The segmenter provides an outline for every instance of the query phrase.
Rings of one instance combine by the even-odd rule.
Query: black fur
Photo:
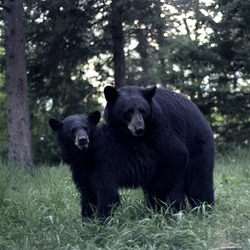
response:
[[[147,186],[149,181],[154,177],[156,162],[156,157],[146,144],[138,142],[134,144],[132,138],[125,138],[121,141],[113,131],[105,125],[95,126],[100,118],[100,114],[97,110],[88,116],[80,115],[69,116],[61,122],[53,118],[49,122],[51,127],[57,134],[58,142],[61,148],[63,160],[70,165],[72,173],[73,179],[81,195],[81,199],[82,217],[92,217],[96,208],[98,217],[104,219],[110,215],[111,206],[120,203],[120,199],[118,191],[119,187],[143,187]],[[75,143],[79,134],[84,134],[84,130],[89,139],[89,144],[80,149]]]
[[[113,129],[120,138],[126,138],[127,145],[147,145],[154,153],[150,155],[150,160],[157,163],[156,169],[154,175],[144,187],[145,194],[150,205],[159,209],[161,206],[161,202],[172,204],[176,210],[185,209],[185,196],[187,197],[192,207],[194,207],[204,202],[213,205],[214,201],[213,175],[214,165],[214,141],[213,134],[209,125],[199,109],[188,99],[180,94],[166,90],[154,87],[148,88],[144,88],[132,86],[128,87],[123,87],[117,90],[113,87],[107,86],[104,91],[105,96],[107,103],[105,110],[105,119],[109,128]]]

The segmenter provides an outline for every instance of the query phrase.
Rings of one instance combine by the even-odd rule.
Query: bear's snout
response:
[[[133,136],[142,136],[144,134],[145,126],[143,118],[141,114],[135,114],[132,118],[130,123],[128,124],[128,128],[131,132]]]
[[[76,137],[75,144],[78,148],[82,150],[83,149],[87,148],[89,143],[89,139],[87,135],[82,135],[84,136]]]
[[[144,128],[137,128],[135,131],[136,135],[138,136],[142,136],[144,132]]]

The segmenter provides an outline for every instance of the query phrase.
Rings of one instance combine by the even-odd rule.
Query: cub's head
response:
[[[138,137],[142,136],[144,134],[145,130],[149,124],[152,115],[151,102],[155,94],[156,90],[156,86],[151,87],[147,88],[143,88],[134,86],[123,87],[117,90],[110,86],[104,88],[104,93],[107,103],[104,116],[107,123],[114,128],[120,130],[124,133],[128,135],[132,135]]]
[[[62,146],[67,145],[72,147],[76,147],[81,150],[87,149],[90,141],[90,136],[95,127],[98,123],[100,119],[100,112],[98,111],[93,111],[89,116],[83,115],[72,115],[67,117],[62,121],[60,121],[54,118],[49,119],[49,124],[53,131],[57,132],[58,143]]]

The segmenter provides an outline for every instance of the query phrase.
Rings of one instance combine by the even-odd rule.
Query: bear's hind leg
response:
[[[185,185],[185,192],[187,197],[190,204],[193,208],[205,203],[212,206],[214,205],[214,196],[213,177],[213,173],[214,163],[212,158],[208,158],[204,157],[204,159],[201,154],[195,158],[190,160],[190,165],[186,176]]]
[[[185,209],[186,206],[185,199],[184,191],[183,182],[180,182],[180,183],[176,185],[169,191],[169,187],[166,187],[156,191],[156,190],[149,189],[151,190],[144,190],[144,191],[148,206],[156,210],[156,211],[160,211],[162,207],[163,208],[168,208],[168,207],[174,212],[178,212]]]
[[[168,196],[168,201],[169,199],[170,206],[173,210],[174,212],[178,212],[185,209],[186,207],[185,197],[184,190],[184,183],[185,182],[181,181],[175,185],[171,190]]]

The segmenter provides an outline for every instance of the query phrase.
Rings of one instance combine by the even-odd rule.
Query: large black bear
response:
[[[123,87],[117,90],[110,86],[106,86],[104,90],[104,94],[107,101],[104,116],[108,126],[114,130],[119,134],[121,141],[125,138],[130,138],[134,145],[136,140],[140,144],[144,143],[154,151],[153,157],[157,156],[157,163],[156,170],[153,177],[144,187],[145,194],[150,205],[159,209],[161,204],[171,204],[175,210],[185,209],[185,195],[193,208],[204,202],[211,205],[214,205],[213,171],[214,169],[214,157],[215,153],[213,133],[208,123],[198,108],[187,98],[180,94],[156,87],[145,88],[134,86]]]
[[[96,208],[97,212],[97,217],[103,219],[107,218],[110,214],[111,206],[121,203],[118,190],[121,187],[143,187],[149,185],[147,184],[154,175],[156,164],[156,158],[150,148],[143,142],[133,142],[133,138],[125,138],[121,141],[119,137],[112,130],[105,125],[96,126],[100,119],[100,115],[99,111],[95,111],[88,116],[82,115],[74,115],[66,117],[62,122],[52,117],[49,121],[50,126],[57,134],[58,143],[61,148],[62,157],[65,162],[70,165],[74,182],[80,193],[82,214],[83,218],[93,216]]]

